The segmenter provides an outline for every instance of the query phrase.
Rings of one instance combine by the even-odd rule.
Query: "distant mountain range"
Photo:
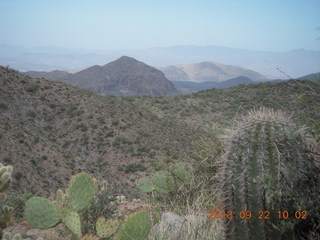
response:
[[[102,66],[95,65],[73,74],[63,71],[55,70],[50,72],[40,71],[31,71],[24,73],[32,77],[53,80],[57,80],[66,83],[104,95],[131,96],[143,95],[162,96],[167,96],[181,94],[187,94],[211,88],[225,88],[235,86],[242,84],[251,84],[266,81],[283,81],[283,79],[269,79],[262,75],[254,71],[240,67],[227,65],[211,62],[203,62],[195,64],[187,64],[165,67],[157,69],[135,59],[127,56],[122,56],[117,60]],[[298,78],[313,81],[319,79],[320,73],[315,73]]]
[[[250,79],[256,81],[264,81],[268,78],[260,74],[251,70],[236,66],[226,65],[213,62],[202,62],[195,64],[185,64],[160,68],[159,69],[164,72],[165,76],[172,81],[181,81],[204,82],[221,82],[242,76]]]
[[[173,81],[173,82],[178,90],[183,94],[188,94],[199,91],[204,90],[215,88],[224,88],[233,87],[237,86],[241,84],[256,84],[261,83],[261,81],[256,81],[254,81],[248,78],[243,76],[240,76],[235,78],[220,82],[202,82],[180,81]],[[320,71],[319,73],[315,73],[304,76],[296,79],[298,80],[319,81],[320,81]],[[281,82],[286,81],[288,80],[280,79],[275,79],[271,80],[266,80],[262,81],[263,82]]]
[[[153,48],[133,50],[121,50],[93,51],[77,49],[68,49],[53,47],[29,48],[20,47],[5,45],[0,45],[0,65],[9,66],[20,71],[28,71],[32,70],[41,71],[51,71],[56,69],[65,70],[83,69],[96,64],[101,65],[114,60],[124,55],[133,57],[142,61],[149,65],[154,66],[163,67],[171,65],[197,63],[205,61],[212,61],[224,64],[243,67],[260,73],[270,78],[287,78],[285,74],[295,78],[314,72],[320,72],[320,51],[312,51],[301,49],[284,52],[256,51],[216,46],[177,46]]]
[[[241,84],[251,84],[258,83],[246,77],[242,76],[241,76],[239,77],[238,77],[221,82],[201,82],[181,81],[173,81],[174,84],[179,91],[184,94],[188,94],[190,93],[208,89],[217,88],[226,88],[234,86],[237,86]]]
[[[161,71],[134,59],[126,56],[122,56],[117,60],[102,66],[95,65],[73,74],[62,71],[42,72],[30,71],[25,73],[32,77],[42,78],[61,81],[85,89],[104,95],[131,96],[145,95],[160,96],[176,95],[178,92],[173,83],[169,81]]]
[[[62,81],[66,78],[67,78],[73,74],[71,74],[65,71],[55,70],[50,72],[42,71],[30,71],[26,72],[26,74],[32,77],[37,78],[43,78],[51,80],[55,80]]]
[[[256,72],[244,68],[216,63],[210,62],[204,62],[196,64],[188,64],[172,66],[156,69],[127,56],[123,56],[117,60],[102,66],[95,65],[73,74],[63,71],[56,70],[49,72],[39,71],[30,71],[25,73],[32,77],[56,80],[71,84],[103,95],[111,94],[120,96],[125,95],[151,95],[160,96],[175,95],[179,93],[190,93],[196,91],[211,88],[221,88],[238,85],[242,83],[252,83],[255,81],[260,81],[267,80],[267,78]],[[176,91],[175,85],[179,90],[181,92]]]

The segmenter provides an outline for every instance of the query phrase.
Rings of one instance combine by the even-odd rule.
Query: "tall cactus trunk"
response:
[[[294,229],[301,220],[295,220],[295,211],[311,211],[316,208],[315,202],[314,189],[309,189],[318,183],[314,174],[318,172],[311,155],[306,154],[307,145],[305,139],[305,133],[303,128],[299,128],[282,112],[263,108],[258,111],[252,111],[245,117],[243,122],[230,138],[227,150],[223,160],[221,192],[224,204],[224,211],[233,211],[233,219],[227,219],[226,231],[227,239],[273,239],[294,239]],[[280,219],[278,211],[289,211],[289,220]],[[240,211],[242,218],[248,210],[253,216],[244,219],[240,219]]]

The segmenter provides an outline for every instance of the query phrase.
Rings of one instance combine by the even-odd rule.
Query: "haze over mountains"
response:
[[[0,65],[4,66],[8,65],[13,68],[22,71],[31,71],[29,70],[43,71],[79,69],[83,69],[96,64],[101,65],[114,60],[124,55],[130,56],[152,66],[164,67],[171,65],[197,63],[205,61],[212,61],[224,64],[244,67],[260,73],[267,77],[274,78],[287,78],[276,68],[279,68],[291,77],[294,78],[316,72],[320,72],[320,51],[312,51],[301,49],[284,52],[256,51],[216,46],[177,46],[129,50],[121,50],[95,51],[67,49],[54,47],[28,48],[5,45],[0,45]]]
[[[257,83],[248,78],[243,76],[241,76],[221,82],[202,82],[182,81],[173,81],[174,84],[179,91],[183,94],[188,94],[199,91],[208,89],[219,88],[226,88],[234,86],[237,86],[241,84],[252,84]]]
[[[40,71],[31,71],[24,73],[32,77],[42,78],[64,82],[103,95],[132,96],[146,95],[157,96],[169,96],[181,94],[187,94],[198,91],[213,88],[225,88],[235,86],[242,84],[251,84],[263,81],[282,81],[278,79],[271,80],[260,74],[251,70],[236,66],[227,65],[211,62],[205,62],[164,67],[159,70],[135,59],[127,56],[123,56],[118,59],[102,66],[95,65],[73,74],[64,71],[56,70],[50,72]],[[319,79],[318,74],[312,74],[299,78],[313,81]]]
[[[268,79],[264,76],[251,70],[240,67],[235,66],[227,65],[211,62],[202,62],[195,64],[185,64],[179,65],[160,68],[159,69],[164,72],[165,76],[172,81],[181,81],[204,82],[220,82],[224,81],[241,76],[246,77],[254,81],[262,81]]]
[[[130,57],[123,56],[118,59],[103,66],[95,65],[73,74],[63,71],[56,70],[49,72],[39,71],[30,71],[25,73],[32,77],[42,78],[61,81],[103,95],[132,96],[142,95],[165,96],[176,95],[180,93],[190,93],[199,90],[218,87],[219,88],[234,86],[243,83],[251,83],[258,81],[267,80],[267,78],[260,74],[251,70],[235,66],[226,65],[210,62],[204,62],[196,64],[186,64],[156,69]],[[175,87],[179,87],[179,92]],[[196,83],[205,83],[198,85]]]

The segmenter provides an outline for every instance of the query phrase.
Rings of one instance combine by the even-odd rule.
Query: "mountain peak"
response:
[[[129,96],[136,95],[148,95],[159,96],[174,95],[178,93],[173,83],[168,80],[165,76],[164,73],[157,69],[135,59],[127,56],[123,56],[118,59],[103,66],[95,65],[73,74],[68,74],[56,76],[57,73],[50,75],[50,79],[55,79],[104,95],[109,94],[124,96],[129,95]],[[49,73],[41,73],[41,75],[36,72],[33,72],[28,75],[35,76],[39,76],[47,78]]]
[[[110,63],[130,64],[132,64],[143,63],[139,61],[134,58],[127,56],[122,56],[116,60]],[[106,65],[108,65],[107,63]]]
[[[124,70],[128,68],[132,69],[138,67],[136,66],[145,67],[150,67],[144,63],[139,61],[134,58],[127,56],[121,56],[121,57],[113,61],[102,66],[104,68],[108,68],[112,66],[114,68],[116,68],[121,71],[126,71]]]
[[[122,60],[120,61],[127,60],[132,60],[137,61],[137,60],[131,57],[127,56],[122,56],[117,60],[116,61]]]

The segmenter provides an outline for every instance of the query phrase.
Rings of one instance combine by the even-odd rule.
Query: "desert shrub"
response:
[[[39,89],[39,85],[34,83],[35,84],[31,84],[27,86],[25,90],[28,92],[32,92],[31,93],[35,92]]]
[[[36,116],[36,112],[35,111],[30,109],[30,110],[27,111],[26,114],[29,118],[30,117],[35,118]]]
[[[8,104],[6,102],[2,101],[0,101],[0,109],[8,109]]]
[[[139,163],[132,163],[134,164],[129,164],[125,166],[125,170],[124,168],[125,173],[133,173],[139,171],[146,171],[147,169],[143,164]]]

